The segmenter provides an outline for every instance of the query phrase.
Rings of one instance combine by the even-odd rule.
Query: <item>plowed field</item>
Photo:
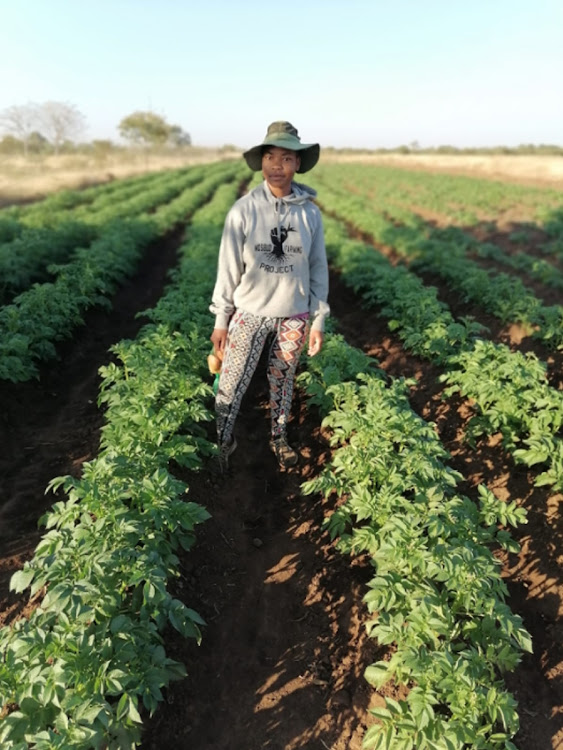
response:
[[[218,476],[211,464],[195,475],[178,469],[178,475],[189,482],[189,498],[206,506],[213,517],[201,527],[195,549],[181,556],[181,577],[174,583],[175,595],[202,615],[207,622],[200,647],[171,630],[166,633],[167,652],[187,665],[188,677],[170,686],[158,711],[145,721],[143,749],[248,750],[360,750],[372,692],[362,676],[366,666],[379,658],[377,645],[366,637],[362,623],[366,616],[362,598],[371,569],[366,559],[344,560],[321,527],[331,501],[300,494],[300,483],[316,475],[330,457],[329,443],[314,410],[306,410],[303,396],[297,392],[288,435],[302,453],[298,468],[280,473],[268,448],[268,416],[265,372],[260,366],[242,407],[237,430],[238,447],[230,476]],[[533,484],[535,473],[515,464],[492,437],[472,449],[463,440],[469,410],[462,398],[443,400],[435,366],[409,355],[376,310],[363,310],[358,299],[333,271],[329,301],[338,328],[348,342],[376,358],[388,374],[417,378],[409,393],[412,408],[427,421],[435,422],[441,440],[452,456],[451,466],[463,474],[469,497],[478,483],[485,483],[501,497],[519,500],[528,511],[528,524],[514,531],[522,552],[503,557],[503,574],[510,592],[510,607],[522,616],[535,648],[505,680],[519,703],[521,729],[514,741],[520,750],[545,750],[563,747],[563,604],[561,495]],[[97,455],[103,413],[96,406],[99,383],[98,368],[111,360],[110,344],[134,336],[144,321],[134,315],[152,306],[159,298],[182,236],[182,227],[176,233],[151,246],[137,275],[114,297],[112,312],[91,312],[73,340],[59,347],[59,360],[43,367],[38,382],[0,385],[0,480],[0,622],[8,623],[27,613],[27,597],[9,593],[9,578],[32,554],[40,534],[36,522],[55,499],[44,491],[49,479],[68,472],[79,477],[82,463]],[[429,279],[456,315],[471,315],[489,326],[492,339],[535,350],[549,364],[553,387],[563,389],[563,358],[531,343],[516,326],[503,327],[474,306],[463,305],[439,279]],[[514,224],[495,233],[499,244],[518,228]],[[535,282],[534,289],[553,305],[553,293]]]

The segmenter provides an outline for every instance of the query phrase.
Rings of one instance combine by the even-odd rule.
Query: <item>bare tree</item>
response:
[[[25,156],[27,156],[29,139],[32,133],[37,130],[39,115],[37,104],[29,103],[25,105],[15,105],[7,108],[0,113],[0,126],[4,132],[12,135],[19,139],[23,145],[23,151]]]
[[[75,139],[85,128],[85,119],[82,113],[72,104],[60,102],[49,101],[41,105],[39,111],[42,126],[41,131],[50,141],[54,149],[57,154],[65,141]]]

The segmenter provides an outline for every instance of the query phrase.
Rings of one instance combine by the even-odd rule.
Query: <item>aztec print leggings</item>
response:
[[[242,399],[249,385],[261,356],[267,336],[273,333],[274,337],[268,360],[268,373],[272,439],[284,434],[290,413],[295,373],[308,331],[308,315],[286,318],[277,318],[257,316],[237,310],[230,322],[218,389],[215,403],[219,444],[228,443],[232,439],[235,421],[239,411]]]

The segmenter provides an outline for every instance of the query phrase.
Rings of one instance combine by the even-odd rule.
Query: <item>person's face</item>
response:
[[[291,191],[291,182],[295,173],[300,166],[300,159],[296,152],[278,147],[269,147],[264,153],[262,157],[262,172],[273,193],[278,196],[288,195]]]

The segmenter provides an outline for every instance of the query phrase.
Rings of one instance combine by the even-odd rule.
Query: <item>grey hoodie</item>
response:
[[[309,312],[312,330],[323,330],[325,317],[329,314],[328,296],[328,271],[321,214],[318,208],[313,202],[316,192],[308,186],[292,182],[292,194],[276,199],[265,181],[234,203],[226,218],[219,253],[217,278],[210,308],[216,317],[215,328],[226,329],[235,309],[269,317],[289,317]]]

